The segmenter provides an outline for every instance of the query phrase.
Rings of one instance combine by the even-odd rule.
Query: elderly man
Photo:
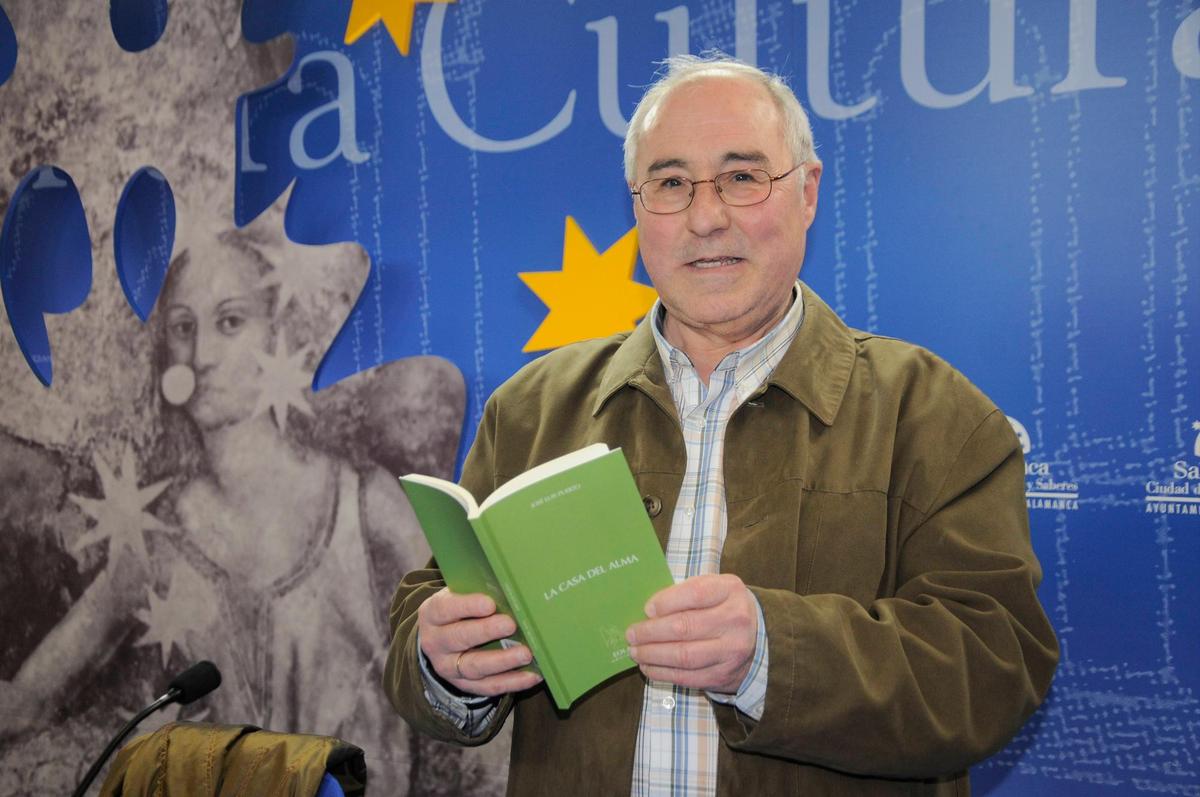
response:
[[[625,158],[643,260],[661,299],[633,333],[566,347],[529,365],[492,395],[461,480],[479,498],[537,463],[598,440],[624,449],[678,582],[649,600],[646,619],[627,630],[631,656],[640,664],[560,714],[526,665],[529,650],[481,648],[515,629],[486,596],[450,594],[435,568],[408,574],[391,609],[394,634],[385,685],[395,706],[415,727],[443,739],[478,745],[495,734],[511,710],[515,717],[509,791],[513,794],[966,794],[968,766],[1001,748],[1044,697],[1057,660],[1057,642],[1034,593],[1041,574],[1029,542],[1021,450],[1004,415],[960,374],[922,348],[850,329],[798,278],[822,174],[805,113],[780,79],[730,59],[680,57],[643,97],[628,128]]]

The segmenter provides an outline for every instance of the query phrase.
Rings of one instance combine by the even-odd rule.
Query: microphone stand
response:
[[[79,785],[73,793],[72,797],[83,797],[87,790],[111,755],[140,722],[148,716],[166,705],[178,699],[183,692],[179,689],[173,687],[129,720],[117,735],[112,739],[98,759],[93,764]]]

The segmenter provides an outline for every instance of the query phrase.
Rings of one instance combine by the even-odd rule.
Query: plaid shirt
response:
[[[662,303],[657,301],[648,315],[681,423],[686,449],[687,467],[673,517],[666,558],[676,582],[695,575],[719,572],[727,519],[722,468],[725,427],[736,409],[767,380],[797,334],[804,316],[798,281],[792,305],[784,318],[766,336],[745,349],[728,354],[711,374],[707,386],[701,381],[687,356],[667,342],[661,332]],[[768,651],[765,622],[759,606],[757,645],[751,669],[735,695],[721,695],[648,680],[635,752],[631,794],[638,797],[715,794],[719,735],[709,700],[730,703],[755,721],[762,716],[767,687]],[[495,715],[496,701],[488,698],[465,698],[451,693],[436,679],[423,655],[420,664],[427,699],[437,712],[470,735],[480,735]]]
[[[667,342],[661,331],[661,302],[651,309],[654,336],[681,423],[688,461],[675,509],[665,558],[677,583],[692,576],[719,572],[727,525],[723,472],[725,427],[737,408],[765,383],[798,332],[804,313],[797,283],[791,310],[765,337],[746,348],[726,355],[704,385],[686,355]],[[631,793],[639,797],[715,794],[719,733],[709,700],[731,703],[754,720],[761,719],[766,694],[768,651],[765,623],[759,606],[758,636],[754,662],[736,695],[718,695],[658,681],[647,681],[635,754]]]

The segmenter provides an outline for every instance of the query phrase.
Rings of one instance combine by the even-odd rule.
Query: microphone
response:
[[[168,685],[166,692],[132,718],[112,740],[86,774],[73,794],[73,797],[82,797],[96,777],[106,761],[129,734],[141,721],[154,712],[172,703],[189,704],[205,696],[217,688],[221,682],[221,676],[218,669],[212,662],[205,660],[193,665],[175,677]]]
[[[167,693],[158,699],[168,698],[162,705],[172,702],[178,702],[182,705],[187,705],[215,690],[221,683],[221,675],[217,667],[211,661],[203,660],[193,665],[177,676],[169,683]]]

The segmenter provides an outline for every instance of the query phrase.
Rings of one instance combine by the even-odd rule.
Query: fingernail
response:
[[[631,645],[628,648],[628,654],[630,658],[636,661],[637,657],[638,647]]]
[[[627,630],[626,637],[627,642],[630,646],[636,644],[636,635],[632,628]]]
[[[650,602],[645,605],[644,611],[647,616],[648,617],[652,618],[656,616],[656,610],[655,606],[653,602]]]

